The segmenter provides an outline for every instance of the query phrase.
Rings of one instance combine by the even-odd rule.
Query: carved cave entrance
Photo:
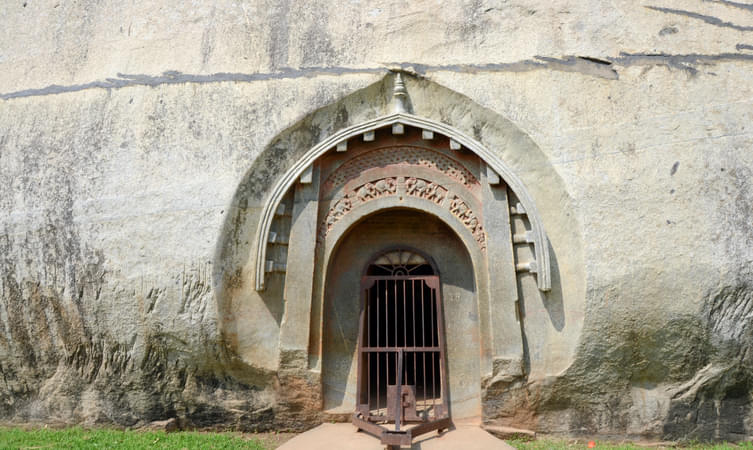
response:
[[[356,412],[353,420],[356,426],[380,437],[385,444],[396,445],[408,442],[415,436],[428,431],[448,428],[450,413],[457,418],[479,417],[480,413],[480,338],[478,300],[472,257],[454,229],[434,215],[417,209],[396,207],[379,210],[362,219],[347,232],[332,256],[326,280],[323,320],[322,377],[325,411],[342,414]],[[399,368],[401,352],[403,367]],[[401,433],[396,433],[399,421]]]
[[[430,259],[413,249],[399,248],[381,253],[370,262],[361,281],[361,303],[358,352],[357,409],[352,421],[357,427],[380,435],[385,445],[409,445],[413,437],[430,431],[450,427],[446,376],[444,322],[438,273]],[[390,429],[385,424],[394,424]]]
[[[398,113],[344,130],[311,149],[272,190],[275,196],[265,205],[258,232],[256,288],[269,297],[282,294],[286,307],[280,326],[280,346],[286,357],[285,365],[309,369],[320,382],[322,411],[339,416],[352,413],[356,425],[401,445],[406,436],[389,436],[379,425],[413,422],[414,434],[420,434],[422,425],[435,429],[446,428],[452,419],[481,418],[481,378],[522,375],[523,345],[517,314],[517,273],[536,274],[539,289],[549,290],[548,246],[533,203],[519,181],[490,152],[471,139],[439,123],[405,113]],[[386,249],[409,249],[415,264],[389,262]],[[425,322],[419,319],[413,308],[436,317]],[[442,324],[442,310],[448,319]]]
[[[484,313],[478,304],[487,294],[487,280],[476,275],[485,273],[487,239],[483,224],[484,166],[476,155],[463,149],[452,149],[449,139],[404,126],[397,135],[395,128],[377,129],[372,138],[348,140],[346,151],[328,151],[312,166],[312,198],[317,198],[316,231],[316,267],[324,268],[313,290],[321,292],[321,311],[314,302],[312,313],[311,367],[321,369],[323,408],[329,414],[357,413],[354,421],[382,436],[376,424],[404,427],[406,421],[413,422],[414,433],[448,427],[450,411],[454,418],[480,417],[482,361],[490,349],[484,345]],[[442,325],[442,310],[453,319]],[[424,263],[407,264],[402,258]],[[423,311],[426,323],[417,319]]]

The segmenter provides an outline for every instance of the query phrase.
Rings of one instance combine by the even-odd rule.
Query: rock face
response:
[[[253,256],[260,209],[277,179],[309,149],[338,131],[389,112],[393,70],[403,70],[414,113],[454,127],[489,148],[521,178],[538,206],[552,252],[552,291],[539,294],[533,274],[518,280],[523,359],[500,359],[479,377],[483,420],[490,425],[555,434],[667,439],[749,439],[753,433],[753,143],[750,126],[753,115],[753,6],[730,1],[564,2],[306,2],[200,1],[187,8],[172,4],[139,7],[121,2],[14,2],[0,19],[0,364],[0,421],[135,425],[176,418],[181,426],[251,430],[310,428],[324,418],[321,379],[313,355],[281,346],[288,300],[273,282],[262,294],[254,291]]]

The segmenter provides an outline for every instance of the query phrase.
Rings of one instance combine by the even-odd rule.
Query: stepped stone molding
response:
[[[397,112],[346,128],[334,134],[310,149],[286,171],[270,191],[262,211],[255,241],[255,288],[259,291],[264,290],[265,274],[265,262],[270,229],[274,214],[285,193],[299,180],[301,176],[316,160],[327,152],[339,146],[350,138],[372,134],[379,129],[399,124],[415,127],[448,137],[453,142],[473,152],[498,174],[516,195],[530,220],[537,266],[537,281],[539,290],[546,291],[551,290],[551,266],[548,240],[541,220],[532,197],[520,179],[501,159],[476,140],[445,124],[426,118],[403,112]]]

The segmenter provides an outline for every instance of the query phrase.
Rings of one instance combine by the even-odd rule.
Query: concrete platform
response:
[[[299,435],[282,445],[278,450],[349,450],[353,449],[376,450],[381,450],[385,448],[376,437],[364,432],[357,432],[355,427],[351,424],[345,423],[323,424],[313,429]],[[491,435],[476,425],[470,424],[457,424],[454,428],[439,435],[433,432],[417,437],[410,448],[424,450],[474,450],[513,449],[513,447]]]

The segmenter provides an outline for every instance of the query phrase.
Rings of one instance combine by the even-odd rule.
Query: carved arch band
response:
[[[330,150],[343,144],[347,145],[347,139],[361,135],[367,135],[379,129],[391,126],[410,126],[422,129],[426,132],[441,134],[449,138],[451,146],[464,147],[472,151],[492,170],[500,176],[520,201],[517,212],[526,214],[531,225],[530,240],[533,245],[536,262],[529,270],[536,273],[538,288],[543,291],[551,290],[551,266],[548,242],[541,219],[531,196],[521,181],[501,159],[476,140],[445,124],[426,118],[403,112],[398,112],[343,129],[316,145],[308,151],[288,169],[272,188],[263,208],[256,237],[255,274],[255,288],[259,291],[263,290],[265,285],[265,266],[268,238],[275,212],[286,193],[293,185],[312,165],[320,157]]]

